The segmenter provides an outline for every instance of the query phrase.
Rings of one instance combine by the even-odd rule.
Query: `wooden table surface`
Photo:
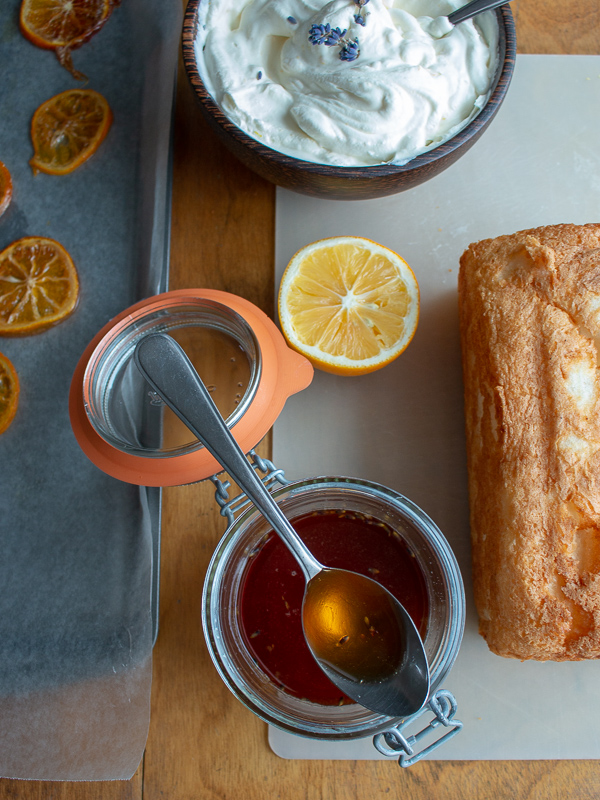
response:
[[[161,574],[160,633],[155,647],[150,731],[144,758],[134,777],[128,782],[68,783],[0,780],[0,800],[234,800],[300,799],[361,800],[404,796],[415,800],[514,799],[600,798],[600,761],[462,762],[422,762],[404,771],[393,761],[286,761],[269,751],[266,725],[243,707],[223,685],[211,663],[201,632],[200,610],[203,579],[212,551],[226,526],[214,503],[210,483],[169,489],[164,492]],[[248,171],[217,143],[203,122],[181,67],[176,108],[170,288],[209,287],[240,294],[272,315],[274,300],[274,187]],[[597,0],[513,0],[519,53],[600,54],[600,5]],[[269,437],[258,448],[261,455],[269,455]]]

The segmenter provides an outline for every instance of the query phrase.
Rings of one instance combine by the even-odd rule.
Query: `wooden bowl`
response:
[[[248,167],[272,183],[300,193],[322,198],[349,200],[377,198],[401,192],[423,183],[441,172],[459,159],[481,136],[497,112],[507,93],[514,69],[516,54],[516,36],[512,12],[507,4],[496,10],[499,28],[499,66],[490,97],[483,109],[467,126],[446,142],[400,166],[390,164],[364,167],[343,167],[318,164],[285,155],[262,144],[245,133],[223,113],[207,90],[199,73],[194,44],[197,35],[200,0],[189,0],[184,20],[182,39],[183,59],[188,78],[199,102],[202,113],[221,141]]]

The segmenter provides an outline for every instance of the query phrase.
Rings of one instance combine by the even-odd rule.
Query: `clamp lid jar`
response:
[[[215,551],[205,581],[202,610],[204,631],[210,654],[221,677],[236,697],[263,720],[286,731],[308,737],[330,740],[345,740],[388,733],[399,721],[371,711],[357,704],[326,705],[293,695],[262,668],[249,642],[254,634],[244,630],[242,606],[244,593],[252,563],[272,533],[268,524],[253,507],[248,507],[233,521]],[[340,477],[319,477],[292,482],[274,490],[273,495],[288,518],[294,520],[309,514],[335,510],[344,513],[364,514],[390,529],[410,550],[423,576],[428,601],[424,640],[431,673],[431,700],[435,697],[458,654],[465,624],[465,598],[461,574],[453,552],[434,522],[418,507],[402,495],[381,485],[363,480]],[[449,725],[452,735],[460,729],[461,724],[456,720]]]

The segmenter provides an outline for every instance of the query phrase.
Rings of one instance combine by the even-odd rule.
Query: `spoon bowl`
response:
[[[307,583],[302,612],[303,631],[311,652],[329,679],[348,696],[367,708],[391,716],[410,716],[420,709],[428,698],[430,681],[428,666],[422,642],[412,619],[396,598],[377,582],[359,574],[345,570],[325,568]]]
[[[425,703],[429,694],[429,669],[422,641],[410,616],[396,598],[377,582],[356,573],[324,567],[309,551],[252,468],[227,427],[200,378],[182,349],[170,336],[155,333],[140,340],[135,351],[135,362],[150,385],[189,428],[227,471],[287,545],[301,567],[307,582],[302,611],[303,629],[308,646],[320,667],[347,696],[369,709],[389,716],[406,717],[416,713]]]

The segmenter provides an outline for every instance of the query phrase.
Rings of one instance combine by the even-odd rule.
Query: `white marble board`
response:
[[[356,202],[318,200],[277,189],[276,285],[289,259],[301,246],[327,236],[356,235],[372,238],[400,253],[414,269],[421,288],[421,320],[414,341],[398,360],[381,371],[359,378],[344,378],[317,372],[311,387],[289,400],[274,429],[274,460],[290,479],[322,474],[347,475],[375,480],[400,491],[426,509],[447,536],[460,563],[466,585],[468,612],[464,641],[457,662],[444,685],[456,695],[464,730],[431,756],[435,759],[564,759],[600,757],[600,665],[597,661],[578,663],[523,663],[493,656],[479,635],[471,591],[468,514],[456,290],[458,259],[470,242],[531,227],[564,222],[600,222],[600,56],[548,56],[520,55],[507,99],[482,139],[456,164],[426,184],[390,198]],[[369,759],[379,757],[369,739],[345,743],[318,742],[269,729],[270,747],[281,757],[311,759]]]

